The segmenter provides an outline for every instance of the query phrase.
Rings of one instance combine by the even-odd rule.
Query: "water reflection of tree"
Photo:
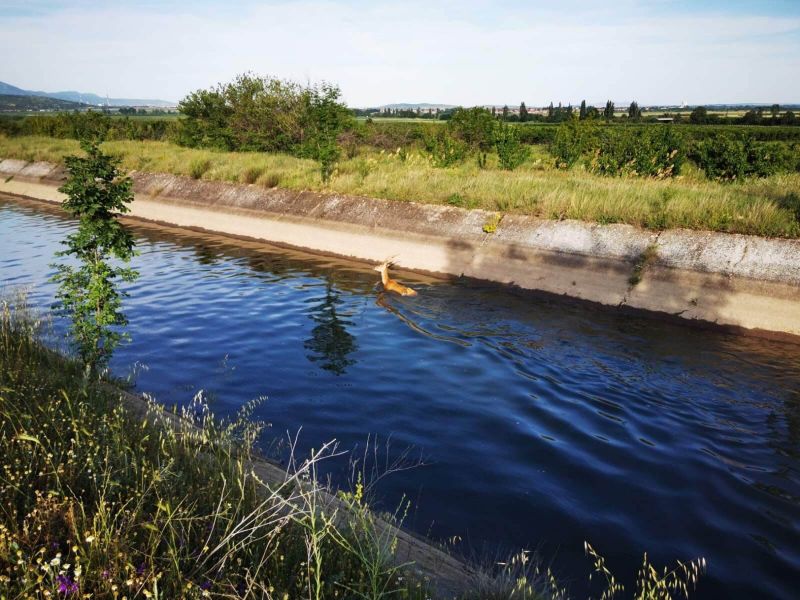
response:
[[[357,344],[354,336],[347,331],[346,327],[353,325],[352,321],[343,318],[337,313],[337,309],[344,301],[340,298],[340,294],[334,287],[330,278],[326,278],[325,297],[311,309],[311,318],[316,324],[311,332],[311,337],[305,341],[304,346],[308,352],[307,357],[311,362],[319,362],[322,369],[341,375],[345,373],[347,368],[357,361],[347,357],[357,349]]]

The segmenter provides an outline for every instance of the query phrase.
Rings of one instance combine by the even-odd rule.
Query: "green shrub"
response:
[[[452,166],[464,160],[468,151],[468,147],[466,143],[454,138],[446,131],[439,131],[437,135],[429,138],[425,140],[426,147],[433,162],[434,166],[444,168]]]
[[[652,126],[644,130],[638,131],[626,128],[616,129],[608,129],[603,132],[591,164],[592,170],[600,174],[612,176],[635,175],[657,178],[664,178],[677,175],[685,159],[685,150],[682,138],[671,126]]]
[[[595,135],[595,128],[586,121],[581,121],[576,118],[564,122],[558,127],[550,147],[550,152],[555,158],[556,167],[567,168],[575,164],[594,143]]]
[[[454,137],[462,141],[473,150],[486,151],[493,145],[496,121],[488,109],[480,107],[476,107],[468,109],[460,108],[456,109],[446,127]]]
[[[747,171],[747,162],[748,154],[744,142],[722,135],[716,138],[705,140],[695,143],[691,157],[710,179],[725,181],[731,181],[743,178]]]
[[[513,170],[526,161],[530,154],[530,148],[521,144],[516,127],[501,122],[495,129],[494,140],[495,148],[497,152],[501,168],[508,170]]]
[[[691,157],[710,179],[722,181],[731,181],[740,180],[746,177],[765,177],[794,170],[797,166],[797,157],[785,142],[771,142],[759,143],[748,140],[742,141],[726,135],[721,135],[717,137],[695,142]]]
[[[752,143],[748,145],[748,174],[757,177],[766,177],[777,174],[790,172],[796,169],[797,165],[797,159],[795,155],[787,144],[782,142],[766,142],[762,143]]]

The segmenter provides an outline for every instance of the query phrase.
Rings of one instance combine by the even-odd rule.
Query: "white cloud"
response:
[[[0,18],[0,56],[11,58],[0,63],[0,79],[22,87],[41,89],[77,89],[120,97],[155,97],[178,99],[189,90],[227,80],[245,70],[303,80],[325,79],[339,83],[351,105],[371,105],[394,101],[429,101],[468,104],[525,101],[534,106],[554,101],[637,99],[641,102],[800,102],[800,79],[786,75],[800,72],[800,20],[789,17],[774,17],[666,15],[658,19],[631,8],[625,15],[547,10],[532,8],[503,9],[481,4],[377,3],[357,5],[320,1],[304,1],[193,10],[174,6],[164,12],[156,8],[74,8],[27,17]]]

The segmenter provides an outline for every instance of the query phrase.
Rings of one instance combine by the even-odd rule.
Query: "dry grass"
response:
[[[173,173],[185,176],[198,176],[198,165],[206,166],[199,178],[298,189],[325,190],[356,195],[439,204],[453,203],[462,206],[555,219],[569,218],[602,223],[624,223],[657,229],[681,227],[780,237],[800,237],[800,173],[730,184],[708,181],[701,172],[688,164],[682,176],[666,182],[640,178],[610,178],[593,175],[578,167],[568,171],[556,170],[543,147],[535,147],[530,159],[514,172],[502,171],[490,155],[488,169],[479,169],[474,159],[450,169],[435,168],[424,154],[410,151],[406,159],[396,153],[379,153],[362,150],[359,156],[341,161],[329,185],[323,185],[316,162],[280,154],[236,153],[183,148],[166,142],[138,141],[114,141],[105,143],[107,151],[122,156],[125,169]],[[0,156],[34,160],[61,161],[64,155],[79,151],[77,141],[38,137],[0,138]]]

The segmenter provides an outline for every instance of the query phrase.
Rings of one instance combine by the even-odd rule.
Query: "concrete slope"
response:
[[[135,196],[131,216],[151,221],[257,239],[312,251],[377,262],[392,256],[399,267],[428,273],[476,278],[628,309],[636,309],[698,323],[720,325],[744,333],[796,339],[800,336],[800,241],[688,230],[650,231],[627,225],[602,225],[573,221],[550,221],[522,215],[497,215],[486,211],[322,193],[197,180],[165,174],[133,172]],[[0,192],[53,202],[63,199],[56,189],[64,177],[63,168],[52,163],[0,160]],[[497,225],[491,234],[483,226]]]

